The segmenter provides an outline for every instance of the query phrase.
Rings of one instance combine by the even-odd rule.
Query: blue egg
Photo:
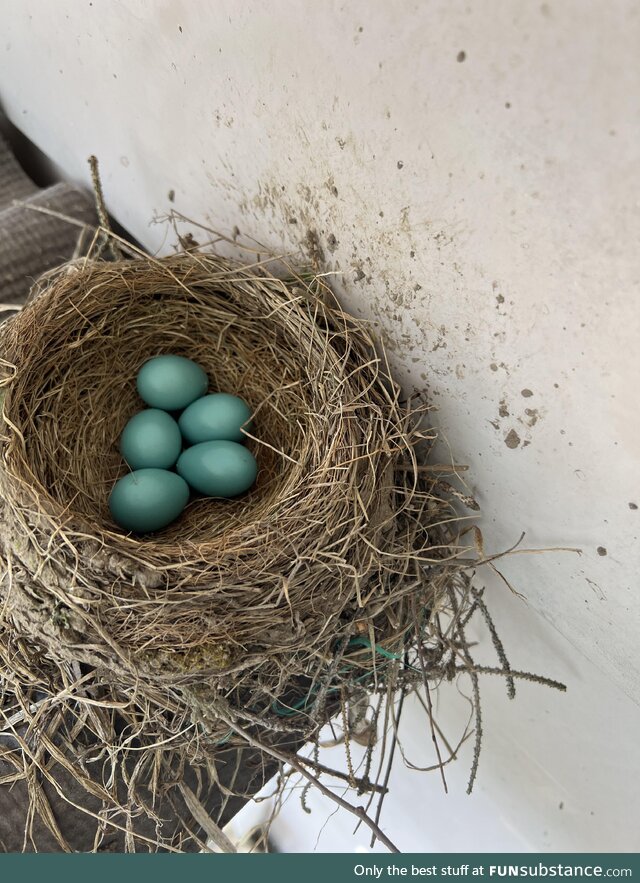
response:
[[[254,483],[257,475],[257,463],[250,451],[244,446],[232,441],[224,440],[216,440],[197,444],[183,452],[177,463],[177,471],[194,489],[207,496],[232,498],[248,490]]]
[[[174,466],[182,450],[182,436],[177,422],[165,411],[157,409],[146,409],[132,417],[125,427],[120,440],[120,450],[125,460],[133,470],[145,468],[156,468],[167,469]]]
[[[206,393],[208,386],[208,378],[204,370],[192,360],[177,355],[163,355],[151,359],[144,364],[138,373],[137,382],[138,393],[145,402],[152,407],[168,411],[178,411],[183,409]]]
[[[120,479],[114,487],[109,500],[109,507],[114,521],[124,530],[142,534],[157,531],[167,526],[181,514],[188,502],[190,493],[188,485],[179,475],[162,469],[146,468],[132,472]]]
[[[251,413],[249,406],[239,397],[225,393],[214,393],[198,399],[188,406],[179,419],[179,426],[183,436],[191,444],[217,440],[244,442],[246,438],[241,431],[242,426],[249,428],[248,424]]]

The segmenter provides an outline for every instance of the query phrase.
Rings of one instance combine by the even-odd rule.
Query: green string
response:
[[[280,717],[291,717],[306,709],[307,705],[311,702],[319,690],[320,684],[310,690],[308,694],[289,706],[286,706],[278,700],[272,701],[271,710]],[[356,648],[373,649],[376,654],[388,660],[404,662],[404,657],[399,654],[393,653],[377,645],[372,645],[370,639],[364,636],[355,636],[348,641],[347,648]],[[234,733],[231,729],[225,737],[216,743],[219,746],[226,744]],[[356,682],[368,679],[373,673],[373,668],[355,679]],[[339,691],[340,687],[329,687],[326,693],[334,693]],[[407,669],[418,672],[421,670],[405,662]],[[349,668],[339,670],[339,674],[345,674],[349,672]],[[426,607],[422,612],[423,618],[428,611]]]
[[[273,712],[281,717],[290,717],[304,710],[321,687],[319,685],[311,689],[307,695],[289,706],[285,706],[278,700],[274,700],[271,707]],[[373,648],[376,654],[386,659],[403,662],[403,656],[391,652],[375,644]],[[363,636],[356,636],[350,640],[347,646],[351,648],[361,647],[367,649],[373,649],[370,640]],[[354,679],[358,682],[369,678],[373,673],[373,669]],[[333,693],[339,691],[340,687],[330,687],[326,692]],[[339,673],[343,674],[348,673],[349,669],[342,668]],[[407,665],[411,670],[418,671],[413,665]]]
[[[370,650],[372,647],[370,640],[363,636],[358,636],[351,639],[348,646],[351,647],[363,647]],[[403,657],[398,654],[392,653],[379,646],[375,645],[374,649],[377,654],[391,660],[402,661]]]
[[[374,647],[376,653],[381,656],[390,660],[404,662],[404,656],[390,652],[376,645]],[[360,646],[369,649],[373,648],[372,647],[370,640],[363,636],[357,636],[349,641],[349,646]],[[421,670],[409,663],[405,663],[407,668],[413,671],[419,672]]]

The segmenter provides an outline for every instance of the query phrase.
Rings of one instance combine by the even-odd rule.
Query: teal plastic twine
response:
[[[278,700],[274,700],[271,707],[272,711],[280,717],[290,717],[304,711],[319,691],[320,685],[312,688],[307,695],[289,706],[285,706]],[[377,655],[389,660],[404,662],[403,656],[389,651],[377,645],[372,645],[369,639],[363,635],[351,638],[347,646],[349,648],[356,648],[373,649]],[[372,675],[373,669],[354,679],[357,682],[365,680]],[[341,687],[330,687],[326,693],[334,693],[339,691]],[[416,667],[407,663],[406,667],[414,671],[419,672]],[[340,674],[348,673],[349,669],[341,669]]]
[[[375,654],[387,660],[401,662],[410,670],[420,673],[420,669],[404,660],[404,656],[387,650],[377,645],[372,645],[370,639],[362,635],[350,638],[346,648],[354,648],[373,649]],[[315,698],[321,687],[319,684],[310,689],[306,696],[289,705],[285,705],[279,700],[274,700],[271,705],[272,712],[283,718],[291,717],[305,711],[307,707]],[[373,673],[373,668],[354,679],[356,683],[370,678]],[[231,737],[234,731],[230,731],[217,745],[224,745]],[[342,689],[336,686],[328,688],[327,693],[332,695]],[[350,668],[342,668],[339,673],[344,674],[349,672]],[[423,616],[429,612],[427,607],[423,611]]]

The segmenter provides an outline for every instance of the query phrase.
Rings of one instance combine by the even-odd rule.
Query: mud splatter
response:
[[[504,439],[504,443],[508,448],[513,449],[517,448],[521,442],[520,436],[518,434],[515,429],[511,429]]]
[[[305,244],[308,250],[311,259],[316,266],[320,265],[324,262],[325,256],[319,238],[317,231],[313,229],[309,229],[305,237]]]
[[[352,265],[355,272],[354,281],[359,282],[366,278],[366,275],[363,269],[362,262]]]
[[[333,176],[330,176],[325,183],[325,185],[329,191],[334,197],[338,197],[338,190],[335,184]]]
[[[601,587],[595,582],[589,578],[585,577],[587,583],[596,595],[598,599],[602,601],[606,600],[605,595]]]

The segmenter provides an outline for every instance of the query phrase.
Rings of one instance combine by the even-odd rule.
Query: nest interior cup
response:
[[[294,677],[314,684],[325,670],[335,670],[335,650],[343,637],[363,633],[391,654],[413,633],[415,592],[421,592],[420,556],[429,541],[424,523],[448,507],[425,488],[411,471],[417,443],[426,437],[411,418],[366,327],[342,311],[320,280],[285,279],[214,256],[199,254],[115,262],[81,261],[45,278],[38,295],[0,331],[3,404],[0,480],[3,494],[0,551],[5,564],[1,589],[5,614],[16,631],[42,644],[53,659],[82,661],[118,683],[132,684],[165,705],[168,692],[189,702],[234,694],[236,707],[267,715]],[[248,493],[231,501],[193,500],[176,523],[149,537],[128,536],[113,523],[108,508],[109,492],[127,469],[118,450],[119,433],[142,404],[136,392],[136,376],[143,362],[164,352],[185,356],[199,363],[210,376],[210,388],[239,395],[248,402],[254,423],[247,445],[258,461],[258,481]],[[370,668],[371,644],[353,648],[355,671]],[[419,610],[433,607],[434,583],[425,586]]]

